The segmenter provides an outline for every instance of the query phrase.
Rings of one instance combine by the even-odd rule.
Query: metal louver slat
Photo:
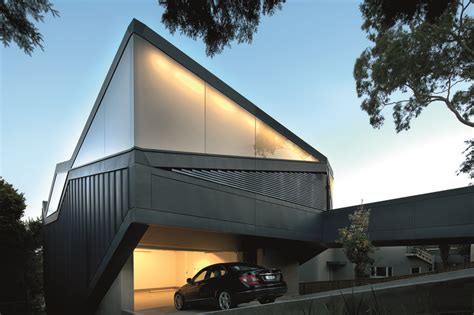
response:
[[[264,171],[222,170],[180,169],[172,169],[173,172],[207,181],[274,198],[305,206],[321,210],[326,210],[327,206],[326,182],[326,175],[321,173],[301,172],[286,172],[280,171],[276,172]]]

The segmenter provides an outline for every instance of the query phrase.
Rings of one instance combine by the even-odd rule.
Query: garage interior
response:
[[[200,270],[209,265],[217,263],[242,261],[242,252],[238,251],[240,242],[236,236],[218,233],[164,227],[160,226],[150,226],[133,253],[133,271],[134,311],[158,308],[168,308],[173,306],[173,296],[177,289],[186,283],[186,278],[191,278]]]
[[[239,252],[207,252],[193,251],[171,250],[162,250],[143,248],[137,248],[134,252],[134,310],[141,310],[172,306],[174,294],[178,288],[185,284],[187,278],[191,278],[201,269],[209,265],[217,263],[239,261]]]

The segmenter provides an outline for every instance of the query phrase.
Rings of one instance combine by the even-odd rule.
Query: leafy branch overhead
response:
[[[253,35],[257,30],[261,14],[270,16],[280,9],[286,0],[245,0],[237,1],[215,0],[195,0],[191,1],[187,0],[160,0],[160,5],[164,7],[165,11],[162,16],[162,22],[173,34],[178,30],[183,34],[194,39],[201,38],[206,45],[206,51],[207,55],[212,56],[221,52],[226,47],[230,47],[231,41],[237,41],[237,43],[251,43],[253,39]]]
[[[29,55],[38,47],[43,49],[42,44],[43,40],[42,36],[34,22],[43,22],[45,15],[49,13],[54,17],[59,16],[59,12],[55,10],[49,0],[36,0],[32,1],[26,0],[2,0],[0,3],[0,39],[5,47],[9,46],[11,42],[15,42],[25,53]]]
[[[388,106],[392,106],[397,131],[409,129],[411,119],[418,116],[424,108],[433,102],[442,101],[459,121],[467,126],[474,127],[472,119],[474,112],[474,90],[472,84],[474,73],[474,21],[466,13],[471,2],[452,1],[442,15],[436,18],[428,18],[428,14],[422,10],[410,21],[403,19],[389,23],[376,14],[379,5],[385,1],[364,1],[361,7],[365,20],[363,27],[374,46],[365,50],[356,62],[354,72],[359,97],[365,97],[361,108],[369,114],[371,124],[375,127],[380,127],[384,120],[382,110]],[[400,97],[407,94],[406,98]]]
[[[474,19],[467,13],[471,11],[472,0],[429,1],[425,0],[406,2],[404,7],[393,0],[367,0],[360,6],[364,19],[363,29],[374,44],[362,52],[354,67],[354,74],[358,96],[364,98],[360,107],[369,114],[371,126],[378,128],[384,123],[384,110],[391,107],[397,133],[409,129],[412,119],[418,117],[425,108],[434,102],[444,104],[454,117],[465,126],[474,127],[474,89],[473,85],[474,71]],[[465,165],[460,171],[466,173],[472,172],[472,165]]]

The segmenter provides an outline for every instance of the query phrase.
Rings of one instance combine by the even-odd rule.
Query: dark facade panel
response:
[[[154,157],[156,152],[145,152],[139,149],[134,149],[69,171],[67,185],[59,211],[53,216],[45,218],[45,287],[48,312],[52,314],[64,314],[66,310],[81,314],[90,313],[101,299],[150,224],[179,228],[187,228],[238,236],[241,241],[243,237],[250,237],[255,241],[264,239],[289,240],[292,247],[299,248],[293,254],[303,261],[323,247],[317,243],[321,230],[321,210],[291,202],[289,197],[285,200],[158,168],[152,165],[148,157]],[[326,164],[285,161],[262,161],[243,158],[212,156],[210,164],[223,163],[230,167],[235,166],[255,167],[259,164],[266,172],[278,167],[290,174],[294,173],[302,181],[314,179],[323,186],[326,176],[313,171],[328,169]],[[160,160],[168,165],[180,167],[178,161],[195,161],[206,164],[206,157],[183,153],[181,158],[177,153],[161,153]],[[283,195],[281,188],[286,179],[280,174],[273,174],[261,185],[266,191]],[[313,244],[314,250],[305,251],[306,246],[298,247],[301,242]],[[245,183],[257,188],[248,177]],[[295,191],[296,196],[305,196]],[[277,246],[280,242],[269,242]]]
[[[140,183],[140,198],[131,196],[138,201],[131,208],[136,210],[135,217],[139,223],[145,223],[186,228],[204,229],[209,231],[224,232],[245,235],[250,235],[312,241],[316,241],[321,233],[319,229],[322,210],[312,208],[243,190],[213,182],[173,172],[140,165],[134,165],[131,172],[135,182]],[[145,201],[151,199],[150,205]]]
[[[327,210],[327,175],[323,173],[295,172],[272,172],[258,171],[224,170],[181,169],[172,169],[173,172],[179,173],[224,185],[270,197],[321,210]]]
[[[44,244],[45,288],[48,311],[54,312],[62,309],[64,305],[81,308],[85,306],[85,297],[89,293],[91,281],[96,275],[97,271],[128,210],[128,168],[69,180],[57,220],[44,226]]]
[[[255,224],[255,198],[234,194],[228,192],[218,191],[208,187],[200,186],[172,179],[154,175],[152,178],[152,209],[153,209],[193,216],[206,217],[221,220],[236,222],[240,223]]]
[[[449,242],[474,242],[474,186],[461,188],[403,198],[363,205],[371,211],[369,231],[371,240],[379,245],[437,244],[442,239]],[[335,241],[338,237],[338,229],[348,225],[348,215],[354,211],[357,206],[326,211],[323,215],[323,242],[331,246],[335,245]]]

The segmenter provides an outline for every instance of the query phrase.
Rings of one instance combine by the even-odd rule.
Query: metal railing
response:
[[[434,258],[432,254],[431,254],[427,251],[419,247],[409,246],[408,245],[406,256],[410,257],[416,257],[432,265],[434,261]]]

